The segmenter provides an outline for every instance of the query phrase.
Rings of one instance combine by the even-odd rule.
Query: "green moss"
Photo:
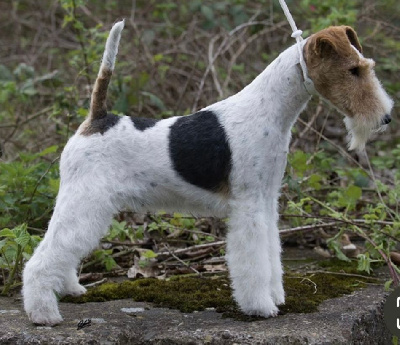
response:
[[[307,313],[317,311],[317,306],[325,300],[351,293],[357,289],[365,287],[368,280],[368,278],[363,278],[353,277],[323,273],[316,273],[299,276],[295,274],[287,274],[284,278],[284,283],[286,294],[286,301],[285,305],[279,307],[282,313]]]
[[[177,309],[183,312],[199,311],[208,308],[214,307],[217,312],[222,312],[224,316],[242,320],[256,320],[260,318],[246,316],[241,313],[231,296],[229,280],[226,276],[210,278],[190,277],[181,276],[171,280],[141,279],[119,283],[107,283],[89,290],[85,295],[78,297],[65,297],[63,301],[78,303],[97,302],[127,298],[132,298],[136,301],[150,302],[159,307],[165,307]],[[298,275],[290,273],[285,275],[284,280],[286,295],[286,304],[279,307],[281,313],[305,313],[317,311],[318,305],[324,300],[351,293],[356,289],[364,287],[369,278],[352,277],[323,273]]]
[[[101,302],[109,300],[128,298],[132,298],[136,301],[150,302],[159,307],[165,307],[178,309],[183,312],[192,312],[196,310],[202,310],[213,307],[220,309],[232,304],[231,291],[229,285],[229,281],[227,277],[222,277],[214,279],[210,279],[195,277],[179,277],[167,281],[150,278],[131,281],[126,281],[122,283],[106,283],[89,290],[85,295],[78,297],[65,297],[63,301],[79,303],[92,302]]]

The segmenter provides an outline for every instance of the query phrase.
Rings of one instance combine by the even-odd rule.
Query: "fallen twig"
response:
[[[301,226],[293,228],[283,229],[278,232],[282,235],[291,234],[297,232],[309,231],[324,227],[331,227],[338,224],[340,222],[333,222],[329,223],[326,223],[316,224]]]
[[[226,241],[219,241],[215,242],[207,243],[204,244],[196,245],[189,247],[181,249],[178,249],[172,252],[170,251],[158,253],[158,256],[167,255],[167,256],[171,254],[172,253],[175,255],[178,255],[189,252],[190,251],[208,247],[213,246],[221,246],[226,244]]]
[[[164,249],[165,247],[172,256],[186,267],[195,272],[196,274],[201,275],[201,273],[193,267],[189,265],[191,264],[189,263],[187,263],[182,260],[172,252],[168,246],[164,244]]]
[[[100,280],[95,282],[84,285],[84,287],[94,287],[100,285],[104,283],[109,279],[106,278],[104,278]]]

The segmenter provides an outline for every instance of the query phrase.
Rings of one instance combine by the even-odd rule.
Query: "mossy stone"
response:
[[[78,297],[64,297],[61,301],[78,303],[93,302],[100,302],[118,299],[131,298],[136,301],[153,303],[157,307],[173,308],[185,312],[201,311],[207,308],[215,308],[217,312],[222,312],[223,316],[241,320],[250,321],[260,319],[242,314],[233,300],[228,277],[224,276],[210,278],[181,276],[167,280],[160,280],[152,278],[140,279],[118,283],[110,282],[91,289],[85,295]],[[315,312],[322,301],[348,294],[359,288],[365,287],[368,278],[356,277],[326,273],[306,274],[289,273],[284,275],[284,283],[286,294],[286,304],[279,307],[281,314],[292,313],[304,313]]]

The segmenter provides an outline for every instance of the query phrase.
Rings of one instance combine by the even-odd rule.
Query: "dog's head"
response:
[[[356,33],[350,26],[338,26],[325,29],[311,36],[307,41],[304,48],[304,54],[309,76],[313,81],[317,91],[345,116],[345,121],[350,137],[349,149],[362,150],[372,131],[384,129],[391,120],[390,114],[394,103],[382,87],[374,72],[375,61],[368,59],[363,56],[362,48]]]

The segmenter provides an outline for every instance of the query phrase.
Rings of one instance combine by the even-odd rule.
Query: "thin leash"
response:
[[[308,77],[308,73],[306,64],[304,59],[301,42],[303,41],[302,35],[303,31],[298,29],[295,22],[285,1],[286,0],[279,0],[280,4],[289,23],[291,27],[292,31],[291,37],[295,38],[297,43],[298,51],[299,51],[300,65],[302,69],[304,81],[304,85],[307,91],[311,95],[319,95],[315,88],[313,81]]]

